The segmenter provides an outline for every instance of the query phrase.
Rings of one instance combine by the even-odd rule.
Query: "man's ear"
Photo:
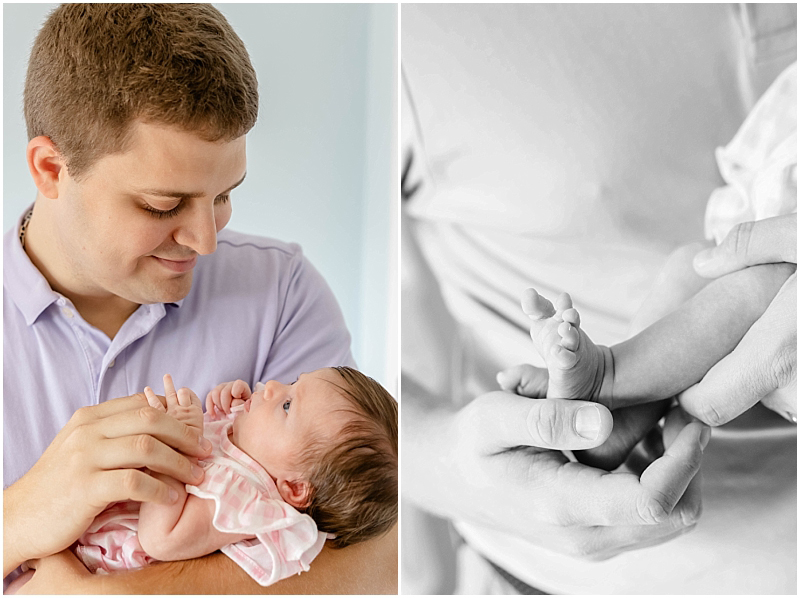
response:
[[[43,136],[38,136],[29,141],[26,152],[27,163],[35,185],[43,196],[50,199],[57,199],[59,195],[59,183],[66,172],[66,165],[63,158],[49,137]]]
[[[296,508],[308,507],[310,501],[311,488],[308,482],[300,480],[294,480],[278,479],[277,484],[281,497],[289,504]]]

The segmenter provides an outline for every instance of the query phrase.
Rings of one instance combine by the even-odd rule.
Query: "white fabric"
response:
[[[705,226],[706,237],[719,244],[736,224],[797,212],[797,66],[794,62],[779,77],[758,102],[729,145],[717,149],[716,156],[719,169],[727,185],[715,190],[710,197],[706,213]]]

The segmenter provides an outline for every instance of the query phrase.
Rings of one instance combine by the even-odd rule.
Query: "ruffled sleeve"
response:
[[[322,549],[327,535],[319,532],[313,519],[282,500],[273,480],[260,465],[230,442],[228,433],[233,421],[227,419],[220,421],[206,423],[206,436],[213,444],[212,456],[203,462],[205,477],[200,486],[186,485],[188,492],[202,498],[213,500],[215,504],[213,526],[220,531],[241,534],[252,534],[254,538],[223,547],[222,551],[239,565],[261,585],[266,586],[286,577],[308,570],[310,563]]]

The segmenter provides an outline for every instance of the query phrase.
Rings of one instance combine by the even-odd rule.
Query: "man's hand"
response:
[[[733,419],[759,401],[786,418],[796,422],[797,414],[796,375],[796,310],[796,273],[787,280],[765,313],[751,328],[733,352],[714,366],[700,382],[680,395],[679,399],[684,409],[710,425],[721,425]],[[706,277],[717,277],[752,265],[782,262],[797,263],[797,222],[796,213],[737,225],[718,247],[705,250],[696,255],[694,262],[696,273]]]
[[[96,515],[113,502],[127,500],[168,504],[176,499],[165,484],[140,470],[145,468],[166,474],[185,483],[200,483],[203,471],[187,457],[203,458],[209,455],[211,446],[196,429],[186,425],[148,405],[144,396],[139,394],[79,409],[59,433],[31,470],[4,492],[4,576],[24,561],[54,554],[66,548],[86,530]]]
[[[612,472],[624,463],[638,443],[657,427],[659,420],[668,412],[671,400],[664,400],[616,409],[613,413],[613,428],[609,436],[601,445],[583,450],[575,450],[574,455],[578,461],[586,465]],[[502,370],[497,376],[498,383],[503,390],[530,398],[543,399],[546,395],[549,377],[547,369],[533,366],[529,364],[522,364]]]
[[[700,251],[694,258],[694,268],[699,275],[708,278],[714,278],[755,265],[780,262],[797,263],[797,214],[790,214],[752,222],[741,223],[733,228],[720,245]]]
[[[622,551],[664,542],[693,526],[700,512],[700,495],[694,478],[711,431],[697,421],[687,422],[672,414],[669,426],[674,433],[663,457],[657,459],[639,476],[628,473],[610,473],[570,461],[560,450],[587,449],[603,444],[611,431],[611,415],[605,407],[585,401],[549,399],[532,400],[503,392],[486,393],[456,413],[420,409],[428,401],[405,400],[425,391],[403,379],[405,446],[411,450],[404,452],[404,486],[409,497],[423,507],[441,515],[500,530],[560,552],[591,559],[606,558]],[[600,420],[592,440],[581,435],[582,409],[595,410]]]
[[[92,580],[93,576],[70,550],[64,550],[59,553],[29,562],[33,574],[28,581],[17,590],[16,594],[31,595],[74,594],[85,594],[90,593],[84,585]]]

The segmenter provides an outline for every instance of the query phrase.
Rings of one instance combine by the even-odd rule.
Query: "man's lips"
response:
[[[187,272],[193,269],[196,264],[197,256],[184,260],[174,260],[162,258],[155,256],[151,256],[159,263],[171,271],[180,273]]]

